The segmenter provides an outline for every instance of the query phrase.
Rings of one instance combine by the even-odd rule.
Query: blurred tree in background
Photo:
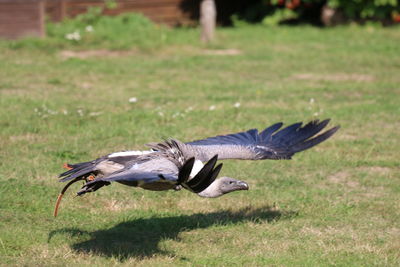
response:
[[[200,20],[201,32],[201,36],[200,38],[202,42],[207,43],[213,40],[214,38],[214,33],[216,24],[216,20],[217,14],[215,2],[214,0],[202,0],[200,4]]]
[[[253,1],[251,5],[247,6],[244,10],[237,13],[234,18],[251,22],[262,22],[268,25],[283,23],[301,23],[303,22],[315,24],[323,24],[328,26],[342,23],[352,21],[363,23],[370,20],[382,22],[384,25],[400,22],[400,11],[399,0],[260,0],[258,1]]]

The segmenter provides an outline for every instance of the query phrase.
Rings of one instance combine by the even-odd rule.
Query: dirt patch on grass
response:
[[[9,137],[10,141],[14,143],[17,142],[25,141],[31,143],[35,143],[39,141],[44,141],[45,139],[44,137],[38,134],[28,133],[27,134],[19,135],[14,135]]]
[[[342,133],[336,137],[342,140],[353,141],[358,139],[359,138],[355,135],[350,134],[346,133]]]
[[[104,208],[109,211],[116,212],[128,209],[130,208],[128,204],[114,199],[111,199],[111,200],[104,203]]]
[[[65,60],[66,59],[74,58],[85,59],[96,57],[107,58],[113,58],[130,56],[138,54],[138,51],[136,50],[116,51],[104,49],[100,49],[98,50],[86,50],[82,51],[64,50],[59,53],[60,57]],[[180,47],[179,51],[184,54],[190,54],[190,55],[194,54],[218,56],[232,56],[241,55],[243,51],[236,49],[195,49],[191,47]],[[165,49],[157,54],[166,56],[175,55],[176,53],[176,49],[173,50]]]
[[[0,95],[9,96],[24,96],[29,95],[30,97],[32,93],[33,92],[27,89],[15,88],[3,88],[5,89],[0,89]]]
[[[363,166],[356,169],[359,171],[361,171],[370,173],[375,174],[386,175],[390,174],[393,170],[392,169],[388,167],[372,166]]]
[[[208,55],[217,55],[226,56],[224,55],[233,56],[243,54],[241,53],[243,52],[237,49],[225,49],[213,50],[205,49],[207,50],[203,50],[203,54]]]
[[[346,236],[346,237],[350,236],[354,239],[356,237],[356,233],[355,230],[350,227],[336,228],[331,226],[327,226],[326,228],[315,227],[309,226],[304,226],[301,230],[302,233],[306,234],[310,234],[315,236],[324,237],[334,236],[335,237]]]
[[[361,228],[355,228],[345,225],[341,227],[331,227],[333,226],[322,227],[304,226],[300,231],[302,234],[307,235],[316,239],[319,246],[323,248],[327,251],[342,251],[362,253],[370,253],[381,254],[385,251],[392,250],[399,247],[398,239],[399,229],[397,228],[390,228],[383,231],[379,228],[375,227]],[[385,241],[384,243],[379,245],[375,242],[377,238]]]
[[[366,170],[373,175],[385,173],[388,175],[393,171],[391,168],[381,167],[376,166],[370,167],[365,166],[348,170],[344,170],[340,171],[328,176],[327,181],[328,184],[335,184],[341,186],[341,191],[345,194],[347,198],[355,202],[371,201],[372,199],[376,199],[381,197],[385,195],[387,191],[386,191],[385,187],[381,186],[365,185],[358,181],[356,179],[354,176],[362,170]],[[362,178],[368,179],[366,176]]]
[[[374,81],[374,77],[372,75],[362,74],[347,74],[343,73],[329,74],[318,74],[308,73],[305,73],[301,74],[296,74],[291,77],[294,79],[299,80],[303,80],[324,81],[340,82],[344,81],[365,82],[370,82]]]
[[[351,175],[346,171],[340,171],[328,177],[328,181],[335,184],[340,184],[346,186],[350,188],[355,188],[360,187],[360,184],[356,181],[351,180]]]
[[[103,49],[99,49],[101,50],[92,50],[80,51],[64,50],[60,52],[60,56],[64,59],[74,58],[85,59],[93,57],[121,57],[133,55],[137,52],[133,50],[125,51],[115,51]]]

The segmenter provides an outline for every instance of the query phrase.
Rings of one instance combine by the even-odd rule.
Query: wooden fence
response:
[[[117,15],[122,13],[131,12],[141,13],[158,23],[163,23],[173,26],[193,23],[197,18],[198,10],[197,12],[199,0],[116,0],[117,6],[114,8],[106,8],[104,0],[0,0],[0,38],[7,38],[14,39],[27,36],[44,36],[45,32],[44,21],[45,17],[57,22],[69,17],[74,17],[80,14],[87,12],[90,7],[102,7],[104,15]]]
[[[115,8],[106,8],[105,0],[45,0],[45,4],[46,14],[54,21],[60,21],[67,17],[75,17],[75,16],[86,12],[91,7],[101,7],[105,10],[102,12],[106,15],[117,15],[122,13],[131,12],[141,13],[157,23],[164,23],[173,26],[183,24],[187,24],[193,21],[193,14],[194,4],[200,1],[186,0],[118,0]]]
[[[197,22],[199,18],[199,9],[201,0],[115,0],[117,7],[112,9],[105,9],[103,14],[110,15],[116,15],[127,12],[134,12],[141,13],[158,23],[164,23],[172,26],[192,24]],[[44,0],[46,3],[46,14],[54,21],[60,21],[66,17],[73,17],[79,14],[85,13],[89,8],[94,6],[105,7],[105,0]],[[215,0],[217,8],[217,20],[220,25],[230,25],[231,21],[231,16],[237,12],[242,11],[258,0]]]
[[[0,0],[0,38],[16,39],[17,38],[29,36],[38,36],[40,37],[45,35],[44,22],[44,2],[41,0]]]
[[[86,12],[91,7],[104,7],[104,15],[116,15],[127,12],[134,12],[141,13],[158,23],[163,23],[172,26],[193,24],[198,21],[200,0],[116,0],[117,6],[111,9],[105,8],[105,0],[0,0],[0,38],[17,38],[29,35],[36,36],[45,36],[44,23],[44,18],[47,17],[53,21],[60,21],[68,17],[73,17]],[[229,24],[231,15],[238,10],[242,10],[248,1],[236,0],[217,0],[218,20],[219,24]]]

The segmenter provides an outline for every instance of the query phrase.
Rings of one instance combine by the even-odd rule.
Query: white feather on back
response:
[[[190,178],[192,178],[203,168],[204,164],[201,162],[203,161],[197,160],[196,159],[194,165],[190,174]]]
[[[143,155],[148,154],[154,152],[149,150],[147,151],[124,151],[112,153],[113,154],[108,155],[109,158],[116,157],[130,156],[139,155]]]

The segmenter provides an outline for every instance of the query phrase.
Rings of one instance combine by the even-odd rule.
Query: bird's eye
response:
[[[229,184],[233,184],[235,182],[231,181],[230,180]]]

